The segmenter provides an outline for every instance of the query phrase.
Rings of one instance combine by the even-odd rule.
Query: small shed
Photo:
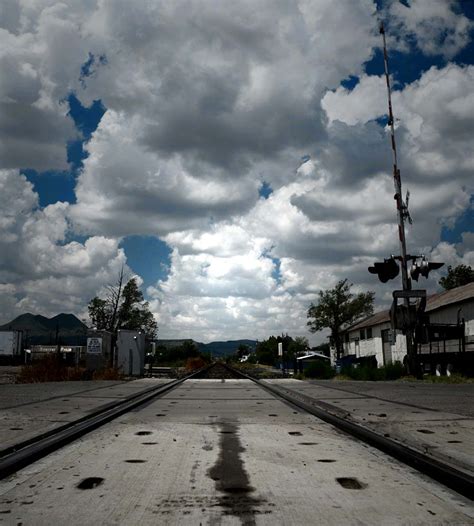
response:
[[[306,354],[299,356],[296,359],[298,372],[302,372],[312,364],[318,361],[322,361],[330,364],[330,358],[324,354],[317,352],[311,351],[307,351]]]
[[[117,366],[125,375],[132,376],[144,376],[145,354],[145,334],[143,331],[127,330],[120,329],[117,333]]]
[[[113,363],[113,335],[111,332],[104,330],[90,330],[87,334],[86,363],[87,368],[92,371],[100,371],[108,367],[111,367]]]

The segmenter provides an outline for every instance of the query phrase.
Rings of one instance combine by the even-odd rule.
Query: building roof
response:
[[[315,358],[320,358],[329,360],[330,358],[327,356],[321,353],[315,352],[309,352],[308,354],[301,356],[297,357],[297,360],[303,360]]]
[[[362,329],[366,327],[369,327],[377,325],[388,322],[390,322],[389,310],[385,310],[374,314],[351,326],[344,329],[344,332]]]
[[[474,282],[463,286],[432,295],[427,298],[427,305],[425,311],[429,313],[452,304],[461,303],[474,299]],[[343,332],[353,331],[385,323],[390,322],[389,310],[384,310],[366,318],[344,329]]]
[[[433,311],[454,303],[460,303],[474,299],[474,282],[473,282],[466,285],[442,292],[431,296],[427,298],[427,304],[426,311]]]

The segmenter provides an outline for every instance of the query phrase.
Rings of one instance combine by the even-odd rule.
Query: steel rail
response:
[[[286,387],[280,388],[257,379],[227,365],[229,369],[236,373],[238,372],[245,378],[252,381],[273,395],[289,403],[326,422],[404,463],[471,500],[474,500],[474,477],[468,473],[459,469],[448,463],[428,456],[420,451],[389,438],[319,407],[308,397]]]
[[[6,478],[22,468],[30,464],[118,417],[136,408],[173,389],[188,379],[192,378],[214,366],[210,364],[186,376],[156,387],[151,388],[132,395],[117,402],[113,403],[79,419],[0,451],[0,480]]]

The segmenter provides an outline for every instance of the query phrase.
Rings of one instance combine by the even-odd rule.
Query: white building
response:
[[[342,333],[343,341],[343,356],[351,355],[357,358],[368,357],[375,357],[378,367],[397,361],[403,362],[406,353],[406,337],[398,330],[395,342],[392,342],[389,309],[375,314],[345,329]],[[463,286],[442,292],[428,297],[425,311],[429,316],[430,324],[453,325],[460,323],[464,320],[464,348],[466,352],[474,352],[474,282]],[[442,340],[434,338],[431,343],[421,346],[420,351],[424,354],[431,352],[443,352],[454,353],[459,351],[460,342],[456,340]],[[335,349],[331,347],[331,363],[335,364]],[[430,337],[436,336],[435,332]]]
[[[391,342],[390,334],[391,330],[389,311],[387,310],[375,314],[349,327],[343,331],[343,356],[353,355],[357,358],[366,357],[375,357],[378,366],[383,366],[396,361],[402,361],[406,353],[406,340],[400,331],[397,335],[395,343]],[[335,349],[331,348],[331,363],[335,363]]]
[[[117,333],[117,368],[123,372],[126,376],[143,376],[144,372],[145,356],[145,348],[146,342],[145,333],[140,331],[120,329]]]
[[[0,331],[0,356],[6,358],[12,358],[19,357],[21,353],[22,345],[22,331],[14,330],[9,331]]]

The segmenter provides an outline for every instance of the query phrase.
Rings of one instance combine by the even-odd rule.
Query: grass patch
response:
[[[231,365],[235,368],[250,376],[257,378],[262,379],[283,378],[283,374],[278,370],[270,366],[262,364],[254,364],[247,362],[241,363],[232,363]]]
[[[427,383],[452,384],[474,383],[474,378],[469,378],[456,373],[455,373],[450,376],[442,376],[430,375],[424,376],[423,381]]]

